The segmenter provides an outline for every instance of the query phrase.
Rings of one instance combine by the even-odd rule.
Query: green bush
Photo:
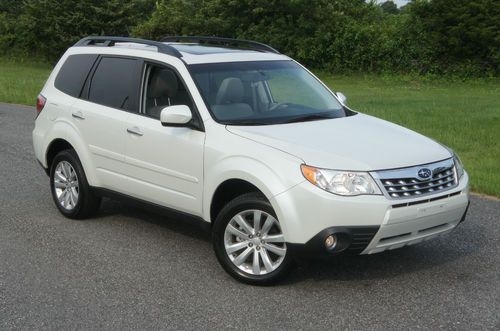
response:
[[[426,33],[426,46],[432,50],[429,62],[439,63],[438,71],[463,71],[471,73],[499,71],[500,41],[500,2],[496,0],[478,0],[474,1],[462,0],[435,0],[431,1],[419,1],[412,5],[412,20],[422,25]]]
[[[128,35],[132,27],[146,18],[154,7],[154,2],[150,0],[137,0],[126,2],[119,0],[107,0],[103,1],[95,0],[26,0],[22,1],[0,0],[1,19],[0,28],[0,49],[6,54],[21,54],[31,56],[41,56],[49,60],[56,60],[70,46],[83,37],[89,35]]]
[[[157,40],[166,35],[203,35],[253,39],[269,44],[286,54],[309,66],[339,72],[404,73],[468,77],[475,76],[497,76],[500,69],[500,0],[415,0],[400,10],[394,10],[394,5],[387,1],[382,7],[372,1],[356,0],[132,0],[127,1],[115,0],[0,0],[0,51],[7,54],[40,55],[49,60],[56,60],[67,47],[86,35],[131,35]]]
[[[154,39],[158,39],[165,35],[210,35],[259,40],[266,43],[310,66],[341,72],[410,72],[422,74],[444,74],[465,76],[498,75],[499,40],[498,24],[500,17],[498,11],[499,3],[493,0],[470,1],[464,0],[417,0],[409,4],[401,11],[385,10],[371,2],[360,0],[318,0],[313,2],[302,0],[207,0],[201,1],[179,0],[165,0],[158,2],[151,18],[133,29],[133,35]]]

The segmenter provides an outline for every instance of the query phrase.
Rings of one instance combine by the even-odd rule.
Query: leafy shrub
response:
[[[116,0],[0,0],[0,52],[27,55],[40,55],[51,60],[57,59],[65,49],[85,35],[131,35],[157,40],[166,35],[203,35],[253,39],[269,44],[286,54],[310,66],[338,72],[412,73],[431,75],[446,74],[465,77],[473,76],[498,75],[500,59],[500,0],[415,0],[400,10],[396,10],[389,0],[384,6],[375,5],[374,1],[356,0],[133,0],[126,1]]]
[[[424,74],[461,73],[465,76],[473,75],[498,74],[500,34],[497,29],[500,18],[498,11],[499,3],[493,0],[470,1],[464,0],[417,0],[409,4],[401,11],[390,10],[362,0],[318,0],[313,2],[304,0],[205,0],[201,1],[183,0],[164,0],[157,3],[156,8],[149,20],[133,28],[133,35],[154,39],[158,39],[165,35],[210,35],[259,40],[266,43],[310,66],[325,68],[335,71],[376,72],[410,72]]]
[[[1,17],[0,30],[0,48],[5,53],[20,53],[32,56],[41,56],[50,60],[55,60],[70,46],[84,36],[105,34],[114,35],[128,35],[132,27],[148,16],[147,9],[152,10],[155,4],[150,0],[136,0],[128,2],[117,0],[83,0],[79,1],[69,0],[26,0],[22,1],[0,0]]]

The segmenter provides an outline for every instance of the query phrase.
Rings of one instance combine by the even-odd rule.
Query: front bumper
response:
[[[370,243],[361,254],[370,254],[382,252],[382,251],[395,249],[414,244],[451,232],[458,224],[465,220],[466,214],[468,210],[469,201],[464,205],[459,198],[451,200],[449,196],[433,203],[421,204],[424,206],[413,208],[417,215],[413,221],[401,220],[396,217],[389,220],[394,221],[394,219],[402,222],[392,222],[389,224],[384,224],[379,230]],[[448,210],[441,212],[444,209]]]
[[[357,242],[356,245],[340,246],[346,249],[329,252],[333,254],[340,252],[351,252],[361,254],[372,254],[413,244],[450,232],[464,219],[469,201],[468,176],[466,172],[461,179],[458,186],[454,188],[439,194],[417,198],[392,200],[382,196],[371,196],[341,197],[324,191],[306,182],[274,197],[271,201],[279,219],[288,244],[292,251],[310,253],[325,251],[324,242],[328,232],[337,231],[346,237],[350,237],[350,244]],[[360,240],[355,240],[357,236],[365,241],[361,244]]]
[[[306,243],[305,244],[287,243],[287,250],[294,256],[313,256],[318,257],[336,255],[341,253],[358,254],[364,251],[375,235],[379,231],[379,226],[369,226],[365,227],[331,227],[323,230],[317,234]],[[327,249],[325,245],[325,238],[332,235],[334,235],[336,239],[336,244],[334,249]]]

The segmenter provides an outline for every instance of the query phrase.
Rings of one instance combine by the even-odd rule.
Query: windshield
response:
[[[277,124],[344,117],[352,114],[348,110],[344,109],[334,96],[315,78],[295,62],[287,60],[285,61],[264,61],[200,64],[190,65],[190,71],[213,117],[220,123],[235,125],[256,125]]]

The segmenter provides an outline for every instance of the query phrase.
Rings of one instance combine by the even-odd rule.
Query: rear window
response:
[[[90,70],[97,59],[98,55],[94,54],[80,54],[69,56],[61,68],[55,80],[55,87],[59,90],[74,97],[79,97],[84,83]]]
[[[95,103],[119,109],[136,111],[136,101],[139,89],[140,80],[140,76],[138,68],[139,61],[134,59],[111,57],[103,57],[100,61],[90,83],[88,100]]]

